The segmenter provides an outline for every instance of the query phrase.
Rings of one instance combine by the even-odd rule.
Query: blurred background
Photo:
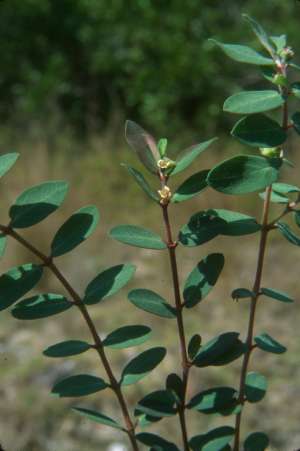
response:
[[[158,137],[168,137],[173,156],[183,147],[218,135],[221,139],[199,159],[193,170],[208,168],[219,161],[245,149],[228,136],[235,118],[221,112],[224,99],[241,87],[250,89],[263,85],[258,68],[231,62],[207,40],[213,36],[224,42],[241,43],[257,46],[254,36],[241,18],[243,11],[253,15],[272,34],[287,34],[294,51],[300,50],[300,3],[293,0],[236,1],[194,0],[34,0],[5,0],[0,2],[0,133],[1,153],[16,149],[22,156],[17,165],[1,183],[1,222],[7,222],[7,208],[24,188],[48,179],[67,179],[72,185],[63,209],[23,234],[47,253],[52,236],[67,216],[83,205],[93,203],[100,208],[101,225],[93,236],[71,254],[58,259],[58,265],[81,293],[92,278],[106,267],[129,261],[138,265],[137,275],[129,287],[153,288],[172,302],[168,261],[164,253],[126,247],[107,239],[107,232],[114,224],[129,223],[149,227],[162,234],[160,210],[147,199],[119,163],[125,162],[138,166],[124,139],[123,129],[124,119],[130,118],[140,123]],[[125,439],[115,431],[80,418],[68,409],[74,405],[93,407],[117,419],[119,415],[117,406],[108,392],[77,400],[58,400],[49,395],[51,387],[58,378],[82,372],[104,375],[93,352],[74,358],[59,360],[43,358],[42,350],[54,343],[68,339],[89,339],[86,328],[76,311],[37,322],[18,322],[10,317],[9,310],[0,315],[0,442],[6,451],[127,451]],[[270,435],[272,451],[293,451],[300,448],[299,319],[299,304],[289,306],[264,299],[259,306],[256,331],[269,333],[288,347],[289,351],[281,357],[256,351],[250,369],[260,371],[268,377],[270,392],[260,405],[247,406],[244,416],[243,433],[262,429]],[[226,266],[218,285],[204,302],[185,318],[188,335],[199,332],[205,340],[226,330],[245,331],[248,314],[247,302],[232,303],[230,292],[238,286],[252,287],[258,240],[257,235],[235,239],[219,238],[199,248],[179,249],[181,281],[185,279],[197,262],[210,252],[218,250],[225,254]],[[175,325],[137,310],[127,302],[125,289],[117,296],[90,309],[102,336],[122,325],[140,323],[153,327],[152,345],[167,342],[170,355],[160,368],[136,387],[128,387],[125,394],[133,405],[147,390],[162,388],[166,374],[178,370],[178,346]],[[271,238],[264,273],[264,285],[288,291],[297,300],[300,294],[297,272],[300,251],[274,234]],[[210,191],[195,200],[173,207],[172,214],[175,232],[185,223],[191,214],[205,208],[230,208],[260,217],[261,201],[256,195],[226,197]],[[194,371],[190,387],[191,395],[202,389],[221,384],[238,385],[239,361],[227,367]],[[189,428],[195,435],[219,424],[231,424],[233,419],[193,414],[189,420]],[[10,241],[6,257],[1,263],[1,273],[17,264],[35,261],[30,255]],[[112,349],[109,353],[117,375],[125,362],[150,343],[138,349],[132,347],[123,353]],[[165,436],[175,440],[179,430],[176,419],[168,419],[158,426]],[[56,281],[48,273],[42,280],[41,291],[63,292]],[[299,163],[297,138],[291,137],[289,158]],[[298,169],[285,174],[288,179],[299,183]]]

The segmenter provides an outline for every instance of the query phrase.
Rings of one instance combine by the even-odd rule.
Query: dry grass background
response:
[[[162,233],[160,210],[147,199],[120,165],[122,161],[134,163],[134,157],[122,144],[116,151],[107,140],[96,140],[81,152],[63,153],[59,144],[50,152],[42,143],[17,143],[21,158],[15,168],[1,181],[1,223],[6,222],[7,207],[23,189],[49,179],[67,179],[70,183],[70,191],[63,207],[42,223],[22,233],[46,252],[54,232],[68,215],[83,205],[93,203],[99,208],[101,215],[100,225],[92,237],[70,254],[58,259],[57,264],[80,293],[92,278],[106,267],[124,262],[132,262],[138,266],[136,276],[128,288],[140,287],[153,288],[172,302],[168,259],[164,252],[137,249],[114,242],[106,236],[112,226],[123,223],[140,224]],[[29,322],[13,320],[8,310],[1,312],[0,321],[0,441],[6,451],[107,451],[114,442],[122,443],[125,438],[113,430],[82,419],[68,409],[74,404],[94,407],[115,418],[119,417],[117,405],[108,391],[79,399],[61,400],[50,396],[51,385],[60,377],[83,372],[105,376],[93,351],[78,357],[59,360],[42,357],[42,350],[52,344],[65,339],[89,339],[85,325],[75,309],[52,318]],[[300,448],[300,376],[299,304],[300,290],[298,270],[300,250],[272,233],[266,258],[263,285],[287,291],[296,299],[295,305],[286,305],[261,298],[256,323],[256,332],[267,332],[288,347],[288,352],[281,356],[254,351],[250,370],[259,370],[269,378],[269,392],[261,403],[247,406],[244,413],[243,432],[258,430],[266,431],[271,436],[271,451],[294,451]],[[208,298],[185,316],[186,329],[189,336],[198,331],[205,340],[224,331],[237,330],[244,336],[248,317],[248,301],[233,302],[230,297],[231,290],[239,286],[251,287],[256,263],[258,239],[257,235],[237,238],[218,238],[197,248],[178,248],[180,275],[182,281],[196,263],[210,252],[221,251],[225,255],[226,265],[217,285]],[[90,308],[100,333],[104,335],[121,325],[139,323],[150,325],[153,330],[152,340],[143,346],[122,351],[110,350],[109,355],[117,374],[127,360],[142,349],[164,342],[168,348],[168,356],[158,369],[136,386],[126,388],[125,393],[131,405],[148,390],[162,388],[166,374],[178,370],[178,345],[175,323],[154,317],[136,309],[126,300],[126,288],[116,296]],[[230,209],[260,216],[262,202],[255,194],[241,197],[230,197],[208,190],[193,200],[171,208],[174,231],[179,229],[194,212],[210,207]],[[203,389],[223,383],[237,386],[241,360],[221,368],[193,369],[189,391],[191,395]],[[220,418],[193,413],[188,422],[190,432],[199,433],[220,424],[232,424],[233,417]],[[230,141],[225,148],[215,146],[200,157],[194,171],[208,167],[238,151]],[[1,262],[1,273],[16,264],[34,261],[33,257],[10,241],[6,256]],[[163,420],[158,426],[165,436],[179,439],[177,419]],[[45,275],[39,289],[61,293],[61,288],[50,275]],[[287,176],[296,183],[299,178],[299,169],[293,169]],[[295,144],[293,157],[300,166]]]

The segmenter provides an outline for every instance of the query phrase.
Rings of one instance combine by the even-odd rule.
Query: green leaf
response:
[[[105,415],[100,412],[84,408],[77,407],[73,407],[72,410],[79,413],[80,415],[93,421],[100,424],[112,427],[113,428],[123,430],[123,427],[116,422],[116,421]]]
[[[291,87],[292,93],[296,96],[294,97],[300,98],[300,82],[296,82],[292,84]]]
[[[278,354],[280,354],[286,352],[286,347],[285,347],[275,340],[270,336],[268,334],[264,333],[259,335],[254,338],[254,340],[258,347],[259,348],[267,352]]]
[[[24,228],[29,227],[38,223],[44,219],[49,215],[58,209],[63,202],[68,189],[68,184],[64,181],[49,181],[35,186],[23,192],[16,200],[13,206],[10,208],[9,213],[11,220],[10,226],[14,228]]]
[[[243,18],[249,23],[253,31],[263,46],[268,50],[271,55],[274,55],[274,48],[270,41],[270,40],[267,34],[263,28],[258,22],[248,15],[246,14],[242,14]]]
[[[231,132],[232,136],[233,136],[243,143],[255,147],[260,147],[264,148],[269,147],[276,147],[284,143],[287,138],[287,132],[275,121],[263,114],[256,114],[244,117],[237,122]]]
[[[209,140],[199,144],[197,144],[185,150],[181,153],[179,155],[176,160],[176,165],[173,171],[172,170],[172,175],[178,174],[190,166],[196,158],[214,142],[218,139],[217,138],[213,138]]]
[[[158,168],[157,163],[160,158],[159,150],[158,149],[155,140],[152,136],[136,123],[132,121],[128,120],[125,125],[125,133],[126,139],[128,143],[138,156],[143,165],[148,169],[148,171],[154,174],[158,174]]]
[[[150,328],[146,326],[138,325],[133,325],[129,326],[125,326],[117,329],[108,335],[103,341],[103,346],[109,347],[115,349],[120,349],[127,348],[141,344],[147,341],[152,332]]]
[[[267,382],[266,378],[262,375],[258,373],[254,372],[249,372],[246,377],[245,384],[245,394],[248,402],[253,403],[259,402],[259,401],[263,399],[266,393],[267,387]]]
[[[166,354],[166,349],[162,347],[155,347],[157,348],[152,348],[143,352],[129,362],[125,367],[122,372],[121,381],[122,386],[134,384],[146,376],[159,365],[164,358]]]
[[[223,222],[218,216],[214,214],[210,214],[210,211],[204,211],[195,214],[191,217],[188,223],[182,227],[179,233],[179,242],[185,246],[191,247],[198,246],[204,243],[209,241],[217,236],[220,232],[222,230]]]
[[[154,451],[179,451],[179,450],[176,445],[155,434],[149,433],[139,433],[136,435],[136,439],[143,444],[149,447]]]
[[[248,289],[242,288],[238,288],[234,290],[233,290],[231,295],[233,299],[238,301],[240,299],[248,298],[252,298],[254,297],[254,293]]]
[[[226,332],[212,339],[203,346],[201,348],[193,363],[198,367],[215,366],[219,366],[228,364],[240,357],[245,351],[245,345],[238,339],[239,333],[235,332]]]
[[[128,171],[130,175],[134,178],[137,183],[142,189],[150,198],[156,202],[159,202],[159,198],[157,194],[151,188],[149,184],[141,172],[140,172],[136,169],[126,164],[122,164]]]
[[[200,335],[198,334],[194,334],[191,338],[188,345],[188,357],[192,360],[195,358],[199,351],[201,347],[202,339]]]
[[[173,195],[171,199],[172,202],[177,203],[188,200],[192,198],[204,190],[207,186],[206,180],[209,170],[203,170],[195,174],[194,174],[182,183]]]
[[[176,318],[176,309],[167,303],[164,298],[163,298],[152,290],[142,289],[136,289],[129,292],[128,297],[129,301],[133,303],[137,307],[143,310],[158,316],[166,318]]]
[[[114,239],[123,243],[142,248],[159,250],[166,249],[166,245],[159,235],[147,229],[136,226],[128,225],[121,225],[113,228],[110,232],[110,236]]]
[[[17,153],[9,153],[0,156],[0,178],[4,175],[10,170],[17,160],[19,156],[19,154]]]
[[[99,220],[99,213],[96,206],[86,206],[77,211],[61,226],[55,235],[51,245],[51,256],[56,257],[60,256],[72,250],[88,238],[94,232]]]
[[[297,226],[300,227],[300,211],[295,211],[294,214],[294,219]]]
[[[251,114],[263,112],[271,110],[276,109],[281,106],[284,102],[284,98],[280,95],[278,91],[272,90],[262,90],[258,91],[245,91],[237,93],[231,96],[226,100],[222,109],[226,112],[237,114]]]
[[[7,244],[7,239],[6,235],[0,232],[0,258],[2,258],[4,256]]]
[[[300,134],[300,112],[297,112],[292,115],[292,120],[295,131],[299,134]]]
[[[284,183],[282,183],[276,182],[278,183],[274,183],[272,186],[273,191],[277,192],[281,194],[285,194],[296,193],[300,192],[300,188],[296,187],[296,186]]]
[[[190,446],[193,451],[223,451],[225,446],[230,443],[234,436],[234,428],[227,426],[221,426],[210,431],[205,434],[203,434],[193,437],[189,442]]]
[[[258,156],[246,155],[238,155],[238,156],[228,159],[213,168],[208,175],[208,184],[216,190],[228,194],[244,194],[254,192],[264,188],[277,180],[279,173],[279,169],[282,162],[280,158],[266,158]]]
[[[256,222],[255,218],[240,213],[222,209],[211,209],[194,214],[190,219],[187,225],[183,226],[179,235],[179,241],[186,246],[197,246],[206,242],[214,238],[219,234],[229,236],[237,236],[254,233],[262,227]]]
[[[261,288],[261,293],[266,296],[270,298],[274,299],[281,302],[288,303],[293,303],[294,301],[290,296],[285,293],[281,291],[268,288]]]
[[[265,433],[261,432],[254,432],[256,433],[251,433],[246,439],[244,443],[244,450],[247,451],[264,451],[268,448],[269,444],[269,439]]]
[[[160,154],[161,158],[164,158],[166,154],[168,142],[169,141],[165,138],[161,138],[158,142],[157,146]]]
[[[277,74],[276,68],[274,67],[269,67],[265,66],[261,68],[262,74],[265,79],[274,84],[275,77]]]
[[[183,399],[184,390],[183,383],[180,377],[175,373],[172,373],[167,376],[166,383],[166,389],[172,393],[175,398],[176,402],[180,405]]]
[[[47,293],[49,294],[42,294],[31,297],[23,300],[18,303],[12,310],[12,314],[15,318],[25,320],[32,320],[37,319],[44,318],[61,313],[67,310],[72,307],[75,303],[69,301],[62,295]]]
[[[167,417],[175,415],[176,411],[175,398],[172,392],[168,390],[158,390],[146,395],[144,398],[139,401],[137,405],[137,409],[143,413],[155,417]]]
[[[48,357],[58,358],[59,357],[66,357],[80,354],[85,352],[91,348],[91,345],[83,341],[77,340],[71,340],[58,343],[49,347],[43,351],[43,354]]]
[[[188,404],[187,408],[195,410],[205,414],[213,414],[218,413],[222,415],[226,414],[227,410],[235,406],[237,401],[237,397],[238,393],[235,389],[228,387],[216,387],[204,391],[199,393],[192,398]]]
[[[265,66],[275,65],[273,60],[262,55],[253,49],[249,47],[244,45],[234,44],[227,44],[221,43],[213,39],[208,39],[218,45],[222,49],[224,53],[232,59],[238,62],[251,64]]]
[[[300,70],[300,65],[298,64],[292,63],[290,61],[288,65],[293,68],[297,70]]]
[[[278,222],[277,225],[278,228],[282,235],[291,243],[297,246],[300,246],[300,238],[292,231],[288,225],[282,222]]]
[[[214,253],[207,256],[205,259],[198,263],[196,267],[190,274],[185,282],[183,294],[185,307],[190,308],[194,306],[200,302],[209,293],[216,283],[224,265],[224,256],[218,253]]]
[[[0,311],[5,309],[10,306],[36,286],[40,280],[43,273],[43,267],[33,264],[26,264],[12,268],[7,272],[0,276]]]
[[[272,190],[272,192],[270,198],[270,202],[275,203],[281,204],[285,204],[289,203],[289,198],[285,197],[287,196],[283,196],[280,194],[278,194]],[[260,193],[259,192],[259,197],[264,200],[266,199],[266,193],[264,192]]]
[[[270,36],[270,40],[274,43],[278,52],[281,52],[287,45],[287,36],[283,34],[284,35],[276,36]]]
[[[85,374],[81,374],[69,377],[68,377],[55,384],[51,391],[51,393],[60,397],[77,397],[84,396],[98,392],[110,386],[101,378]]]
[[[133,264],[122,264],[107,269],[94,278],[88,285],[85,291],[84,300],[83,298],[84,303],[89,305],[97,303],[110,296],[114,295],[128,283],[134,275],[136,268]]]

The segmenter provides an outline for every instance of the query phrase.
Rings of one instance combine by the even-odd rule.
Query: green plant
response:
[[[9,210],[9,225],[0,225],[0,255],[4,254],[8,236],[26,248],[38,259],[38,263],[23,264],[0,276],[0,310],[13,306],[12,314],[16,319],[29,320],[45,318],[77,307],[90,332],[93,342],[89,343],[79,340],[71,340],[55,344],[44,350],[44,355],[54,358],[70,356],[93,350],[98,354],[107,376],[107,380],[88,374],[74,375],[57,382],[51,392],[59,397],[80,397],[110,388],[117,398],[124,425],[100,412],[84,407],[74,407],[75,411],[95,422],[121,430],[127,435],[133,450],[138,450],[142,444],[154,451],[202,451],[240,450],[240,432],[242,415],[246,402],[256,403],[264,397],[267,385],[265,376],[256,372],[248,372],[251,353],[256,349],[279,354],[287,349],[267,334],[263,333],[254,337],[254,323],[257,304],[261,296],[285,303],[293,302],[290,296],[276,289],[262,287],[262,277],[268,233],[278,230],[290,243],[300,246],[300,238],[281,219],[292,212],[296,225],[300,227],[300,217],[297,208],[300,189],[290,184],[278,182],[281,169],[291,164],[285,157],[284,147],[289,129],[300,130],[300,113],[295,113],[290,121],[287,101],[291,94],[299,98],[300,83],[289,84],[288,68],[300,69],[297,65],[291,62],[293,51],[287,46],[285,36],[269,37],[258,23],[246,16],[255,33],[269,54],[265,56],[246,46],[219,43],[215,41],[222,50],[234,60],[264,67],[263,76],[275,86],[276,90],[251,91],[235,94],[225,101],[224,111],[245,115],[233,128],[232,135],[243,143],[259,149],[262,155],[239,155],[224,161],[211,169],[203,169],[191,175],[173,191],[172,182],[174,177],[192,166],[196,160],[216,139],[211,139],[188,149],[174,159],[170,158],[167,139],[157,140],[131,120],[126,123],[126,138],[148,172],[155,178],[157,185],[154,190],[140,171],[126,164],[126,169],[145,193],[160,208],[165,234],[165,240],[150,230],[134,225],[118,225],[109,232],[112,238],[128,245],[168,252],[174,301],[173,305],[153,290],[141,287],[128,292],[128,300],[139,309],[176,323],[180,355],[180,369],[168,374],[161,387],[140,399],[131,413],[124,391],[127,386],[138,382],[159,365],[166,355],[166,349],[161,346],[149,349],[134,357],[123,369],[120,376],[115,375],[107,355],[106,348],[121,349],[145,343],[151,335],[151,328],[140,324],[122,327],[101,338],[89,311],[89,305],[97,304],[116,293],[129,282],[136,268],[129,264],[118,265],[103,271],[88,284],[83,296],[76,292],[56,263],[56,259],[74,249],[92,234],[98,224],[99,214],[95,206],[86,206],[75,212],[59,229],[52,240],[49,254],[43,253],[19,233],[19,229],[27,228],[39,223],[60,207],[67,193],[67,184],[62,181],[46,182],[28,189],[19,196]],[[255,233],[260,234],[256,273],[253,288],[236,288],[231,295],[233,299],[250,299],[250,310],[248,332],[244,343],[236,331],[226,331],[203,344],[199,333],[189,337],[184,322],[185,316],[199,304],[215,286],[224,266],[223,253],[212,253],[201,259],[186,279],[182,288],[179,282],[179,263],[177,259],[177,246],[196,247],[219,236],[241,236]],[[170,207],[193,198],[209,187],[228,195],[239,195],[263,190],[263,212],[261,224],[254,218],[243,213],[222,209],[211,209],[195,213],[178,233],[174,234],[169,214]],[[221,367],[243,358],[239,388],[224,386],[210,387],[192,396],[188,393],[188,384],[193,372],[212,366]],[[226,425],[192,436],[186,417],[187,411],[235,417],[235,426]],[[177,417],[182,435],[182,448],[157,434],[138,431],[169,417]],[[38,284],[45,269],[51,271],[65,290],[66,296],[55,293],[43,293],[21,299]],[[263,432],[253,432],[244,440],[244,451],[264,451],[270,440]],[[5,154],[0,157],[0,176],[4,175],[16,162],[18,154]],[[273,219],[269,220],[271,203],[284,204],[284,209]],[[282,124],[262,113],[282,108]]]

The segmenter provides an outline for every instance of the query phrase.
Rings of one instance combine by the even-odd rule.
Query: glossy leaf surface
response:
[[[185,307],[190,308],[194,306],[200,302],[209,293],[216,283],[223,268],[224,264],[224,256],[218,253],[214,253],[207,256],[205,259],[198,263],[196,267],[190,274],[185,282],[183,294]]]
[[[40,266],[32,264],[26,264],[12,268],[7,272],[0,276],[0,311],[10,306],[26,294],[33,288],[35,287],[40,280],[43,273],[43,268]]]
[[[241,142],[254,147],[260,147],[264,148],[269,147],[276,147],[284,143],[287,138],[287,134],[277,122],[263,114],[254,114],[243,118],[238,121],[230,133]]]
[[[68,185],[65,181],[50,181],[32,187],[23,192],[16,200],[9,211],[11,221],[10,225],[14,228],[25,228],[37,224],[59,208],[59,207],[63,202],[67,193]]]
[[[66,357],[80,354],[85,352],[91,348],[91,345],[83,341],[77,340],[69,340],[62,342],[58,343],[49,347],[43,351],[43,354],[48,357],[58,358],[62,357]]]
[[[55,235],[51,244],[51,256],[56,257],[60,256],[72,250],[88,238],[94,231],[99,221],[99,212],[95,206],[86,206],[77,211],[61,226]]]
[[[176,310],[172,305],[168,304],[166,300],[152,290],[142,289],[136,289],[129,292],[128,297],[129,301],[133,303],[137,307],[143,310],[158,316],[166,318],[176,318]]]
[[[63,295],[47,293],[34,296],[30,298],[24,299],[17,304],[12,310],[12,314],[15,318],[25,320],[31,320],[49,317],[63,312],[71,308],[74,304],[66,299]]]
[[[228,98],[224,103],[223,110],[226,112],[237,114],[251,114],[263,112],[271,110],[276,109],[283,105],[284,101],[283,97],[277,91],[273,90],[263,90],[261,91],[245,91],[237,93]]]
[[[98,392],[108,387],[108,384],[101,378],[90,375],[83,374],[68,377],[55,384],[52,389],[51,393],[60,397],[77,397],[84,396]]]
[[[123,243],[128,244],[132,246],[158,250],[166,249],[166,245],[159,235],[147,229],[136,226],[128,225],[121,225],[113,228],[110,232],[110,236],[114,239]]]
[[[266,379],[263,375],[256,372],[249,372],[246,377],[245,386],[245,394],[247,399],[249,403],[254,403],[258,402],[263,399],[266,393],[267,387],[267,381]]]
[[[115,294],[121,289],[130,281],[134,274],[136,269],[135,265],[129,264],[125,264],[121,265],[118,265],[107,269],[102,272],[91,281],[88,285],[85,291],[84,300],[83,300],[85,304],[94,304],[99,302],[106,298]]]
[[[203,170],[195,174],[194,174],[182,183],[172,196],[171,201],[175,203],[183,202],[192,198],[204,190],[207,186],[207,182],[206,180],[209,170]]]
[[[266,158],[258,156],[246,155],[240,155],[224,161],[211,170],[208,176],[208,184],[216,190],[226,194],[244,194],[254,192],[264,188],[277,180],[281,164],[281,160],[278,158]]]
[[[133,325],[129,326],[125,326],[117,329],[109,334],[103,341],[103,346],[108,347],[115,349],[120,349],[127,348],[141,344],[148,340],[151,334],[151,330],[149,327],[140,325]]]
[[[125,367],[122,372],[121,383],[122,386],[134,384],[146,376],[159,365],[164,358],[166,354],[166,349],[162,347],[157,347],[145,351],[140,354],[129,362]]]

